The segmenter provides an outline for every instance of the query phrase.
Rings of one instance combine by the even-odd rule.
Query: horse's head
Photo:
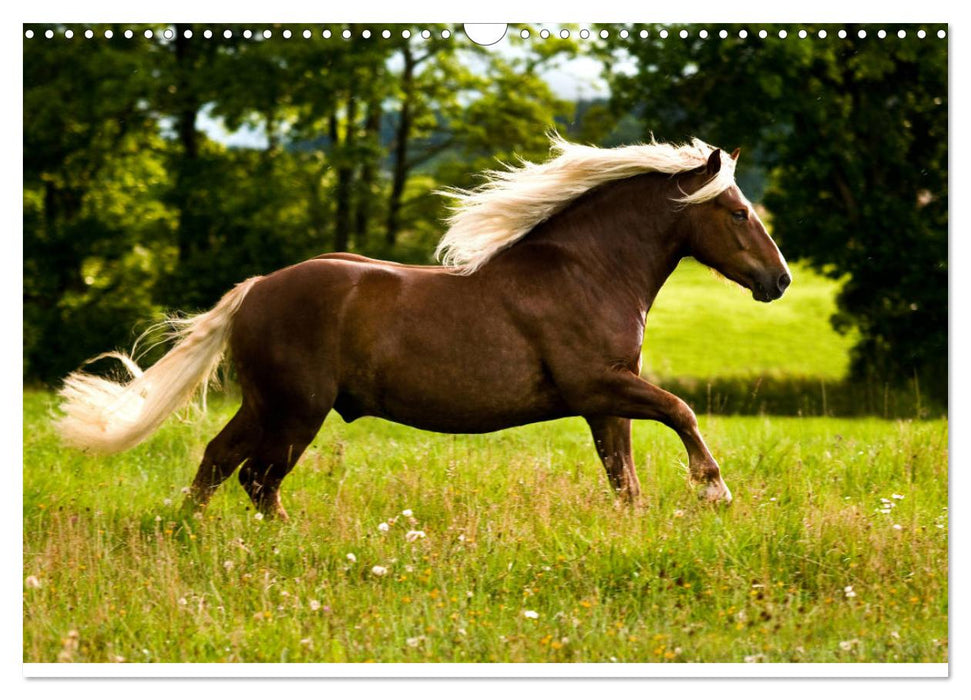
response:
[[[686,225],[687,253],[704,264],[751,291],[754,299],[767,303],[780,298],[791,282],[791,274],[783,257],[751,204],[736,185],[732,185],[716,196],[703,202],[686,206],[683,212]],[[722,167],[723,152],[716,148],[712,153],[705,168],[697,176],[703,184],[716,176]],[[730,158],[736,161],[739,152],[737,148]]]

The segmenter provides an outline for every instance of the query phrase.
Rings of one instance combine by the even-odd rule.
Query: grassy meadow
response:
[[[206,414],[168,422],[153,439],[121,456],[91,457],[60,447],[48,421],[56,403],[50,393],[29,390],[24,397],[24,662],[133,662],[940,662],[948,660],[948,421],[708,415],[699,410],[701,427],[736,499],[731,508],[713,507],[698,501],[686,483],[684,450],[673,432],[648,421],[635,424],[633,444],[645,497],[632,509],[613,499],[583,420],[569,419],[480,436],[444,436],[366,418],[347,426],[333,413],[283,488],[291,524],[258,519],[234,477],[220,489],[203,518],[184,518],[179,506],[206,444],[237,407],[232,396],[214,397]],[[696,267],[681,269],[652,312],[647,348],[649,370],[691,376],[756,372],[838,377],[845,369],[847,341],[827,328],[834,286],[797,270],[790,304],[760,305]],[[682,314],[717,334],[718,344],[687,331]]]

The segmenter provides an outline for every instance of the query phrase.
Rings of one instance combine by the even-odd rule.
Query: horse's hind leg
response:
[[[237,413],[207,446],[201,463],[189,491],[187,505],[196,508],[205,507],[218,486],[229,477],[240,463],[249,456],[261,439],[261,425],[245,401]]]
[[[615,417],[588,417],[586,419],[592,432],[596,448],[606,470],[611,487],[626,501],[632,503],[637,499],[641,491],[633,458],[631,442],[631,419]]]
[[[240,469],[239,480],[259,512],[267,516],[288,520],[288,516],[281,502],[280,487],[284,478],[292,469],[319,430],[330,406],[296,414],[292,412],[282,415],[278,414],[264,424],[260,443]]]

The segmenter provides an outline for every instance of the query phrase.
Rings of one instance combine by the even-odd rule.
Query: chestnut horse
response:
[[[612,487],[626,500],[637,499],[640,489],[631,450],[631,419],[657,420],[675,430],[687,449],[690,476],[710,501],[730,502],[731,494],[699,430],[695,415],[684,401],[639,377],[646,315],[662,285],[684,256],[691,256],[751,291],[757,301],[777,300],[792,280],[786,263],[757,215],[733,180],[738,150],[730,156],[697,140],[683,146],[655,143],[606,149],[571,144],[554,137],[554,159],[487,174],[487,182],[473,191],[452,191],[458,201],[439,249],[445,266],[405,266],[346,253],[327,254],[239,284],[210,311],[179,321],[178,344],[144,374],[126,354],[114,353],[134,375],[128,383],[118,383],[79,371],[66,378],[59,431],[68,444],[105,453],[124,450],[145,439],[210,379],[228,346],[243,394],[239,411],[208,445],[190,490],[189,503],[201,508],[238,466],[240,482],[261,513],[286,519],[279,487],[333,408],[347,421],[371,415],[426,430],[448,433],[479,433],[568,416],[585,417]]]

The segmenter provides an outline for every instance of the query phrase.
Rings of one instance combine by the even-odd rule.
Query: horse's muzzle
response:
[[[780,298],[784,293],[791,283],[791,277],[788,272],[784,272],[770,282],[756,281],[752,288],[753,298],[758,301],[767,303]]]

